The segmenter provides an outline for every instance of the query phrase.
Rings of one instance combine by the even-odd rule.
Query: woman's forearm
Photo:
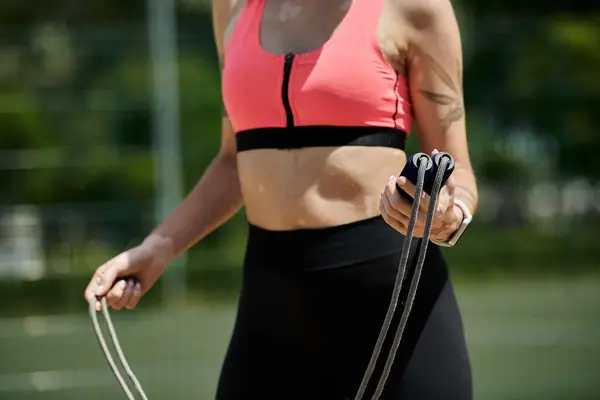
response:
[[[472,170],[458,167],[453,174],[456,186],[455,187],[455,199],[460,200],[466,204],[470,212],[475,215],[478,207],[479,199],[477,185],[475,176]]]
[[[160,262],[165,264],[192,246],[226,221],[240,209],[243,203],[237,171],[237,164],[235,154],[219,154],[210,165],[198,183],[186,198],[165,221],[160,224],[145,240],[143,244],[150,248],[155,256],[160,258]]]
[[[454,182],[454,199],[462,201],[474,216],[478,205],[478,195],[476,181],[473,171],[469,168],[465,168],[457,165],[452,175]],[[441,241],[445,241],[453,235],[459,228],[465,216],[463,209],[456,204],[452,208],[448,209],[448,212],[443,219],[444,223],[437,229],[432,229],[431,234],[432,239],[436,239]]]
[[[237,169],[236,148],[235,136],[229,119],[224,115],[223,124],[221,150],[219,154],[210,165],[200,180],[187,197],[170,216],[155,229],[144,241],[143,245],[150,250],[156,262],[165,265],[169,263],[173,258],[185,251],[226,221],[239,210],[243,203]],[[226,28],[229,22],[232,8],[237,4],[238,0],[212,0],[212,18],[218,56],[222,69],[224,61],[224,39]]]

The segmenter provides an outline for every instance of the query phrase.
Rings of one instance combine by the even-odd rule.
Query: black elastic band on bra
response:
[[[298,126],[291,128],[260,128],[242,131],[236,134],[238,152],[259,149],[296,149],[308,147],[368,146],[387,147],[404,150],[407,134],[403,131],[396,128],[374,127],[315,126]]]

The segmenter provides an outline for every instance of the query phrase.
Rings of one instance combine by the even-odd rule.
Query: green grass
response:
[[[456,289],[464,316],[473,367],[476,396],[480,400],[600,399],[600,277],[481,282],[460,280]],[[15,400],[29,400],[124,399],[100,352],[84,309],[80,315],[0,319],[0,399]],[[225,302],[173,311],[139,311],[119,314],[114,318],[123,345],[133,368],[142,382],[151,400],[174,399],[212,399],[220,367],[232,327],[235,311],[233,303]]]

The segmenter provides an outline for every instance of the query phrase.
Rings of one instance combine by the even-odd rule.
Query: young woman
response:
[[[390,300],[411,205],[396,193],[396,181],[410,194],[413,186],[398,176],[406,161],[404,145],[414,120],[418,128],[418,139],[423,152],[447,151],[455,157],[456,171],[441,191],[431,240],[446,245],[464,220],[477,206],[477,189],[468,154],[462,93],[462,52],[458,27],[450,0],[213,0],[214,27],[222,69],[225,110],[221,150],[186,200],[138,246],[118,256],[98,269],[86,291],[88,301],[105,294],[112,308],[133,308],[159,277],[172,258],[189,248],[226,221],[244,204],[250,227],[237,320],[222,370],[217,396],[219,400],[254,399],[353,399],[366,368]],[[471,399],[471,375],[461,319],[440,248],[430,245],[412,313],[382,399]],[[370,396],[378,379],[377,373],[366,394]],[[135,276],[137,285],[118,278]],[[422,234],[423,222],[418,223],[417,236]]]

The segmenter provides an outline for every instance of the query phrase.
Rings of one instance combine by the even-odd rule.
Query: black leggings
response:
[[[388,227],[380,217],[332,228],[277,232],[250,226],[242,289],[234,331],[221,373],[216,400],[353,400],[371,355],[389,303],[397,270],[403,236]],[[416,299],[399,349],[381,400],[418,399],[470,400],[472,396],[470,367],[460,315],[445,263],[438,248],[430,245]],[[378,380],[399,320],[411,277],[410,269],[398,309],[370,385],[364,398],[369,400]],[[420,241],[416,240],[410,254],[415,254]]]

